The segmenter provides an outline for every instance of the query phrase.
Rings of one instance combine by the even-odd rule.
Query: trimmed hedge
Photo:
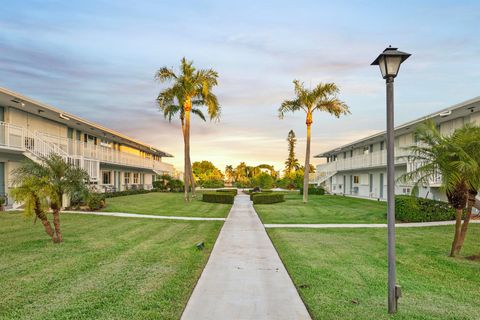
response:
[[[284,194],[275,193],[271,192],[272,193],[255,193],[251,195],[251,198],[253,202],[253,204],[271,204],[275,203],[284,202],[285,201],[284,196]]]
[[[152,192],[152,190],[138,189],[131,189],[127,190],[114,192],[107,192],[102,194],[106,197],[104,198],[110,198],[122,196],[132,195],[139,194],[143,194]]]
[[[216,192],[225,193],[231,193],[235,195],[239,194],[238,193],[238,189],[219,189],[217,190],[216,191]]]
[[[395,196],[396,215],[396,219],[403,222],[421,222],[440,221],[455,220],[456,214],[456,210],[447,203],[445,202],[409,196]]]
[[[216,192],[214,193],[204,193],[202,197],[202,201],[212,203],[216,203],[233,204],[235,195],[231,192]]]
[[[308,190],[308,194],[311,195],[324,195],[325,193],[325,189],[320,187],[319,188],[311,187]],[[303,195],[303,188],[300,188],[299,191],[300,195]]]

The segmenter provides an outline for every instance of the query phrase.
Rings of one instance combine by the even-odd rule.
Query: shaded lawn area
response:
[[[381,202],[363,199],[334,195],[310,195],[307,204],[303,203],[301,194],[289,194],[285,196],[286,201],[281,203],[273,204],[258,204],[254,206],[263,223],[283,223],[287,224],[292,223],[316,223],[320,224],[329,223],[386,223],[386,215],[387,207],[385,202]]]
[[[0,287],[2,291],[0,298],[0,319],[179,319],[184,307],[205,264],[221,227],[223,222],[212,221],[204,222],[195,221],[181,222],[65,214],[61,217],[65,242],[57,246],[50,242],[40,223],[33,225],[31,219],[25,220],[20,213],[0,213]],[[200,252],[194,245],[204,240],[207,248]]]
[[[192,199],[188,203],[184,201],[183,193],[170,193],[152,192],[145,194],[133,195],[111,198],[106,199],[107,206],[101,211],[112,212],[120,212],[146,214],[168,216],[180,216],[203,217],[226,217],[231,207],[230,204],[207,203],[201,201],[202,195],[198,193],[196,198]]]
[[[403,296],[399,302],[399,313],[392,317],[386,315],[387,277],[387,258],[386,229],[267,229],[270,236],[298,290],[315,319],[478,319],[480,314],[479,294],[480,282],[480,261],[471,261],[464,258],[449,258],[448,255],[453,235],[453,226],[423,228],[407,228],[397,229],[397,281],[402,287]],[[480,247],[477,240],[480,236],[480,225],[471,225],[462,255],[467,256],[480,253]]]

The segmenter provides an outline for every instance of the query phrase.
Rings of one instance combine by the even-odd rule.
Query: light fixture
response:
[[[450,110],[449,110],[439,113],[439,116],[442,117],[446,117],[452,114],[452,111]]]
[[[379,65],[383,79],[391,78],[395,78],[397,75],[399,70],[400,64],[408,58],[410,54],[403,52],[397,50],[397,48],[393,48],[389,46],[373,61],[371,65]]]
[[[59,117],[65,120],[70,120],[70,118],[62,113],[61,114],[60,112]]]

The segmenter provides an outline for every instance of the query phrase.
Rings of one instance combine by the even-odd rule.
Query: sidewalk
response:
[[[274,248],[247,195],[238,195],[217,240],[208,262],[189,300],[182,316],[182,320],[223,320],[227,319],[238,320],[250,319],[255,320],[269,319],[280,320],[311,319],[294,285]]]
[[[267,228],[388,228],[387,224],[265,224],[264,227]],[[428,227],[437,226],[454,225],[456,221],[438,221],[434,222],[426,222],[404,223],[395,223],[396,228]],[[480,220],[471,220],[470,223],[480,223]]]

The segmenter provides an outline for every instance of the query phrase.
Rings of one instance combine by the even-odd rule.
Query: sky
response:
[[[0,86],[20,93],[116,130],[150,144],[176,157],[164,159],[182,170],[183,158],[183,142],[179,120],[175,118],[170,124],[158,110],[154,99],[166,85],[154,81],[154,74],[162,66],[177,68],[182,57],[192,60],[198,69],[212,68],[219,73],[219,85],[214,89],[222,108],[220,121],[204,122],[197,117],[192,120],[191,145],[191,161],[209,160],[222,169],[228,164],[237,165],[241,160],[253,165],[268,163],[280,171],[287,156],[287,134],[292,128],[298,140],[296,151],[299,161],[304,162],[306,128],[304,114],[288,115],[280,121],[277,110],[283,100],[294,98],[292,80],[299,79],[308,87],[324,82],[335,82],[340,88],[339,98],[349,105],[352,114],[338,119],[326,114],[315,114],[312,130],[312,154],[317,154],[385,129],[385,85],[378,68],[369,65],[386,46],[391,45],[413,55],[402,65],[395,83],[395,123],[399,124],[480,95],[480,1],[210,1],[206,0],[188,1],[0,1]],[[311,159],[315,165],[322,159]]]

